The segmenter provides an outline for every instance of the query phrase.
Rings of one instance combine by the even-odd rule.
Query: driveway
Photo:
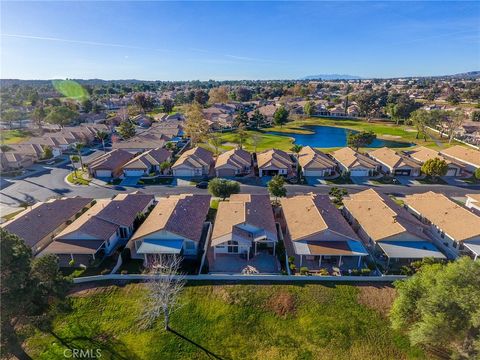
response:
[[[396,176],[396,178],[400,183],[400,184],[408,186],[416,185],[420,185],[419,184],[415,177],[401,176]]]
[[[141,176],[128,176],[124,178],[119,185],[122,186],[136,186],[141,177]]]

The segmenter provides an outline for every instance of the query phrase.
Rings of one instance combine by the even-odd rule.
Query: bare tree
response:
[[[465,116],[463,112],[464,111],[458,110],[457,111],[451,112],[448,116],[448,121],[447,119],[448,126],[448,130],[449,144],[451,143],[457,131],[463,124],[465,120]]]
[[[150,263],[149,272],[154,277],[147,283],[148,293],[148,300],[142,318],[142,325],[145,329],[151,327],[157,319],[163,316],[164,320],[164,326],[165,330],[169,331],[169,324],[170,316],[174,310],[180,307],[179,300],[179,296],[185,284],[185,278],[184,274],[180,273],[180,267],[183,259],[179,256],[175,256],[159,254]]]
[[[254,152],[257,152],[257,148],[259,144],[260,144],[262,140],[262,136],[258,133],[253,133],[252,136],[252,143],[254,147]]]

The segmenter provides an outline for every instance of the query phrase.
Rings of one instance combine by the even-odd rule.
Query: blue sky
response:
[[[449,74],[480,69],[480,2],[193,2],[17,2],[1,1],[1,77],[28,79],[74,78],[130,79],[156,80],[293,79],[313,74],[330,73],[349,74],[370,77],[382,77]]]

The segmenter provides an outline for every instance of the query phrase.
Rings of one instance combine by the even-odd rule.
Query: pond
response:
[[[330,148],[343,147],[347,146],[347,136],[348,132],[359,132],[345,128],[317,125],[312,125],[303,127],[315,133],[311,134],[303,134],[276,132],[267,132],[270,134],[289,137],[293,138],[295,143],[305,146],[324,148]],[[411,143],[401,142],[391,140],[375,139],[369,147],[378,148],[386,146],[389,147],[409,147],[413,145]]]

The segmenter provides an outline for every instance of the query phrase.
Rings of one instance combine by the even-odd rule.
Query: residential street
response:
[[[139,186],[135,187],[107,186],[92,183],[88,186],[72,186],[66,183],[64,179],[69,172],[68,164],[58,167],[45,167],[45,172],[20,180],[10,180],[2,179],[0,195],[0,210],[3,215],[13,212],[18,208],[19,204],[25,202],[32,203],[46,200],[53,197],[66,196],[70,197],[79,196],[98,198],[107,198],[119,193],[139,190],[146,193],[159,196],[183,193],[193,193],[198,194],[207,193],[207,189],[199,189],[194,186],[188,185],[177,186],[161,185]],[[421,193],[430,190],[442,193],[450,197],[461,197],[468,193],[480,193],[480,186],[424,185],[409,186],[401,185],[384,185],[370,186],[352,184],[348,185],[336,185],[353,193],[370,188],[384,193],[403,194]],[[310,192],[327,194],[332,185],[319,185],[315,186],[305,185],[287,185],[287,190],[290,195]],[[241,192],[255,194],[265,194],[268,190],[263,186],[241,184]]]

